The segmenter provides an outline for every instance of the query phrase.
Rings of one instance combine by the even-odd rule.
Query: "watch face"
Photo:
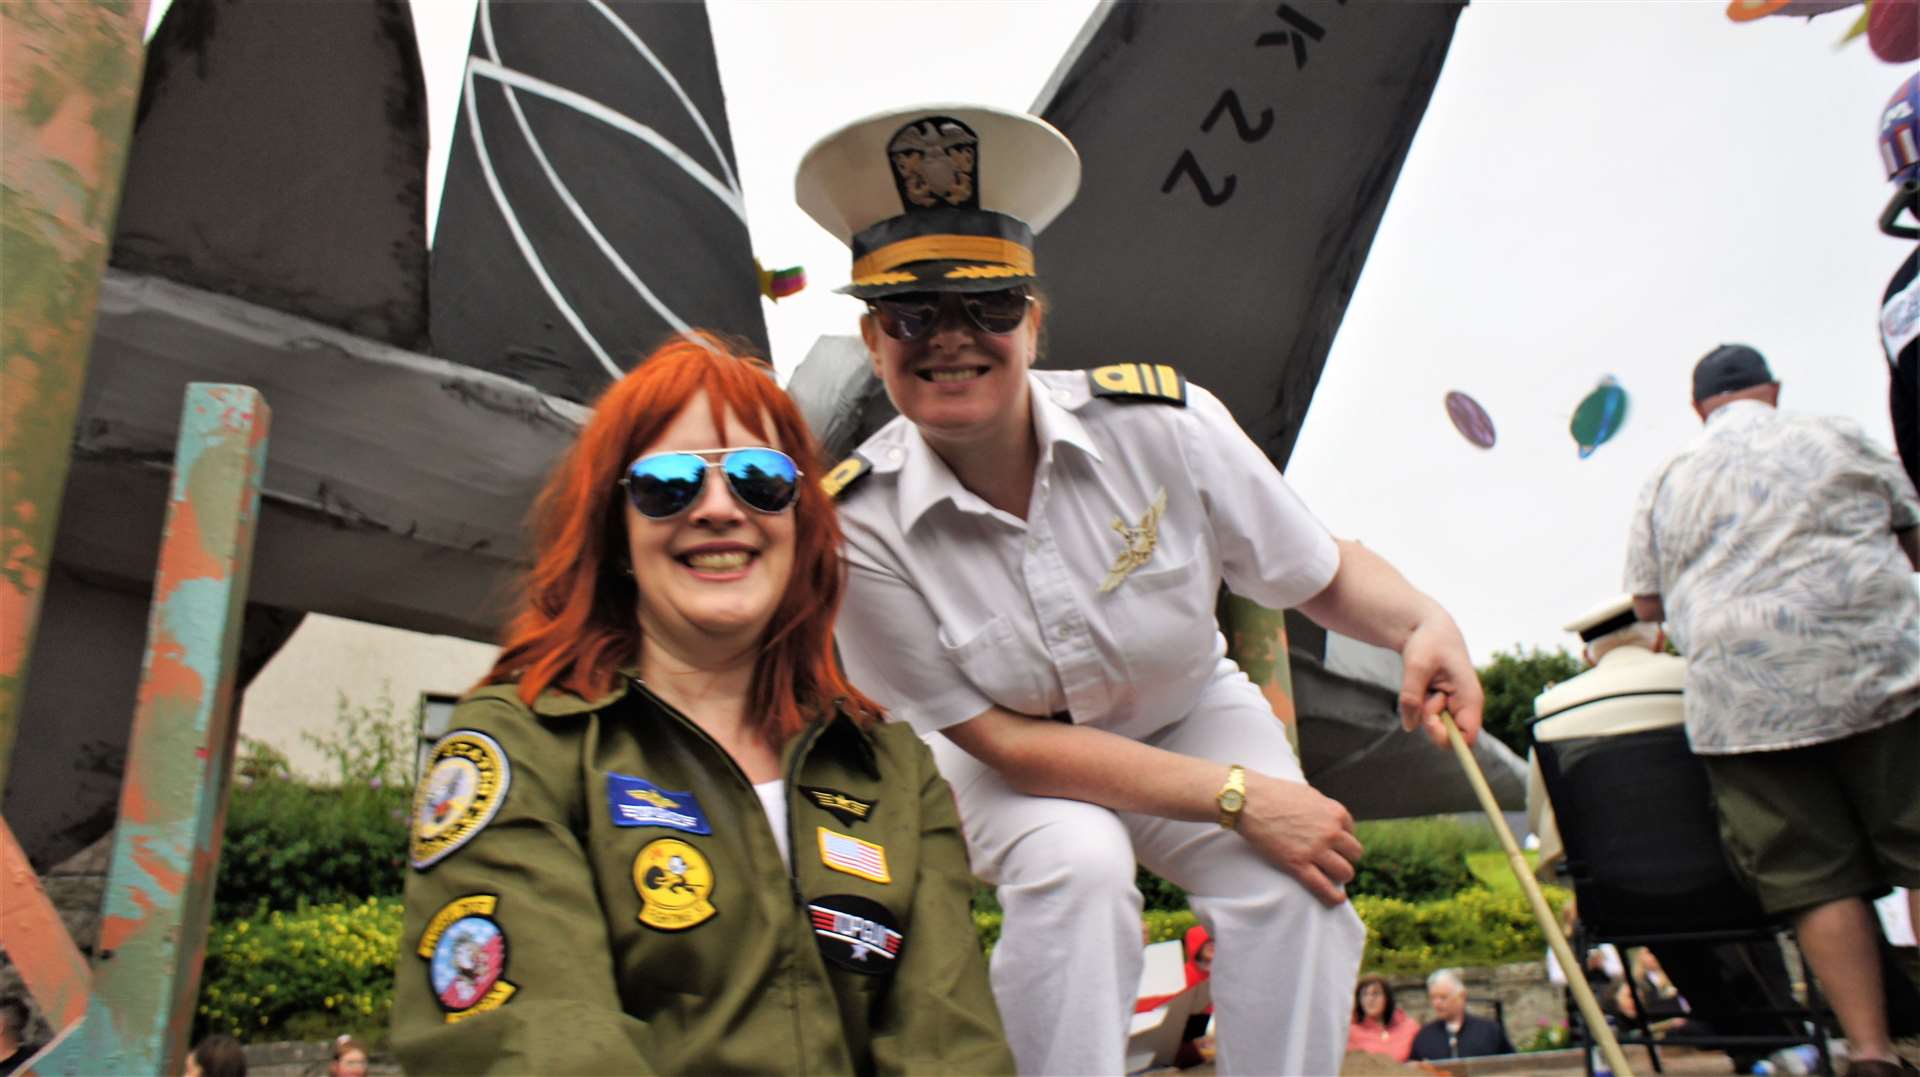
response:
[[[1236,790],[1226,790],[1220,794],[1218,802],[1221,810],[1228,812],[1237,812],[1243,809],[1245,801],[1244,794]]]

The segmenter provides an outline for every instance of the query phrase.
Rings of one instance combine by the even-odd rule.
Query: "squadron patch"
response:
[[[1173,367],[1165,364],[1121,363],[1088,370],[1089,383],[1093,396],[1159,401],[1185,407],[1187,399],[1185,378]]]
[[[820,482],[822,490],[832,499],[839,499],[841,495],[871,470],[871,463],[858,453],[851,454],[832,469],[828,473]]]
[[[703,835],[712,833],[707,818],[692,793],[665,790],[644,779],[608,771],[607,793],[611,820],[616,827],[658,826]]]
[[[711,866],[706,857],[690,843],[672,838],[660,838],[643,847],[635,858],[632,871],[634,884],[643,906],[638,918],[641,923],[661,931],[677,932],[693,927],[713,917],[718,912],[708,899],[715,882]]]
[[[445,1014],[445,1020],[450,1024],[504,1005],[518,988],[504,978],[508,955],[507,936],[494,917],[499,900],[494,894],[473,894],[450,901],[430,919],[416,949],[416,955],[427,961],[428,984]]]
[[[499,811],[510,786],[510,763],[497,741],[474,730],[456,730],[441,738],[434,746],[426,773],[418,786],[414,799],[410,853],[412,868],[423,871],[449,855],[484,829]]]
[[[809,901],[808,910],[817,945],[826,960],[852,971],[869,975],[880,975],[893,971],[905,939],[890,911],[880,903],[855,895],[830,895]]]
[[[821,859],[824,865],[832,869],[882,884],[891,883],[884,846],[820,827],[817,830]]]
[[[850,825],[868,818],[878,801],[862,800],[840,791],[828,788],[799,785],[799,790],[807,799],[845,824]]]

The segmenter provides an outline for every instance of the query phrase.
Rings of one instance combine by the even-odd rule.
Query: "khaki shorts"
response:
[[[1752,883],[1767,913],[1787,914],[1848,897],[1877,897],[1894,885],[1920,889],[1920,716],[1919,712],[1884,727],[1828,743],[1790,750],[1701,756],[1710,777],[1724,845],[1736,868]]]

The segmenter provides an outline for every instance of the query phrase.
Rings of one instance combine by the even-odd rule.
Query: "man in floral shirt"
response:
[[[1687,733],[1710,776],[1726,846],[1769,912],[1789,918],[1850,1042],[1852,1075],[1913,1073],[1893,1052],[1888,1036],[1871,899],[1894,885],[1920,886],[1920,595],[1910,572],[1920,567],[1920,501],[1900,464],[1848,422],[1776,412],[1779,388],[1760,353],[1741,345],[1722,345],[1695,366],[1693,399],[1706,431],[1649,479],[1637,502],[1630,531],[1625,582],[1642,620],[1664,621],[1686,658]]]

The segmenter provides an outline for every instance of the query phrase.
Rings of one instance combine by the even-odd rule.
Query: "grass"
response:
[[[1494,850],[1467,853],[1465,859],[1469,870],[1474,877],[1496,893],[1521,893],[1520,885],[1513,874],[1504,851]],[[1538,865],[1538,854],[1532,851],[1522,851],[1530,870]]]

